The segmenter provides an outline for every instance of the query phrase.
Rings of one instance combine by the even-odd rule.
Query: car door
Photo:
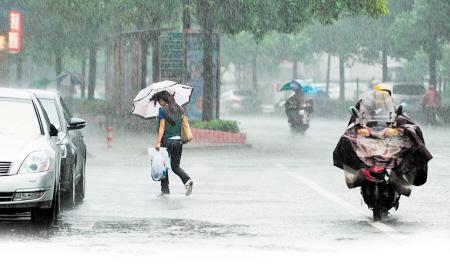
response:
[[[69,190],[72,176],[72,170],[74,166],[76,154],[76,145],[72,141],[69,134],[67,129],[67,125],[62,113],[58,107],[57,99],[51,98],[41,98],[39,99],[43,106],[46,112],[49,117],[50,121],[59,131],[58,136],[58,142],[60,146],[62,154],[62,159],[60,168],[61,172],[62,190],[65,191]]]
[[[74,149],[77,158],[76,173],[76,177],[77,181],[81,176],[84,165],[84,160],[86,156],[86,148],[83,137],[83,133],[79,130],[68,130],[67,127],[69,123],[72,118],[72,114],[67,107],[61,97],[58,96],[57,102],[64,124],[68,138],[73,145]]]
[[[60,181],[62,178],[61,166],[63,159],[63,154],[64,156],[62,145],[62,143],[59,136],[59,132],[58,131],[58,136],[51,136],[51,133],[50,136],[50,141],[53,146],[54,146],[55,154],[55,169],[56,181]],[[49,129],[52,124],[56,129],[56,127],[52,122],[49,115],[46,110],[44,105],[39,99],[35,98],[34,101],[39,108],[40,111],[39,115],[41,119],[43,127]],[[48,130],[47,133],[49,132]]]

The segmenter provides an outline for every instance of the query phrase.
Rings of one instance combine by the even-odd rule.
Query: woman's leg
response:
[[[170,194],[169,183],[169,173],[167,173],[167,177],[165,179],[161,180],[161,193],[166,194]],[[169,150],[169,149],[167,144],[163,139],[161,146],[167,148],[168,152]],[[169,154],[170,156],[170,153]]]
[[[169,177],[167,174],[167,177],[165,179],[161,180],[161,193],[166,194],[170,194],[169,183]]]
[[[172,170],[175,174],[179,176],[183,183],[183,184],[187,184],[185,183],[190,180],[190,178],[188,174],[180,167],[181,158],[182,154],[182,148],[183,146],[181,142],[173,142],[168,149],[171,160],[171,166]]]

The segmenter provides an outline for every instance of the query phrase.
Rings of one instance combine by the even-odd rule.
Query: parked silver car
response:
[[[37,90],[32,91],[42,104],[49,117],[50,122],[59,130],[58,137],[62,150],[61,173],[61,193],[63,202],[67,207],[72,207],[83,201],[85,194],[85,178],[86,156],[86,147],[81,129],[86,126],[86,122],[82,119],[73,117],[71,113],[58,93],[54,92]]]
[[[43,224],[52,224],[57,217],[60,209],[60,175],[61,151],[58,139],[58,131],[51,123],[41,104],[34,94],[25,90],[0,88],[0,213],[14,214],[20,212],[31,211],[32,222]]]

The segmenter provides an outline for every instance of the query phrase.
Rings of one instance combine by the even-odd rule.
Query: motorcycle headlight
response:
[[[25,174],[43,172],[48,171],[50,166],[50,160],[48,156],[42,151],[36,151],[38,152],[33,152],[28,155],[25,159],[20,168],[19,173],[20,174]]]

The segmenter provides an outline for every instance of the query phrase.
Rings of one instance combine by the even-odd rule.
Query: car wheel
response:
[[[69,183],[69,187],[67,191],[65,192],[64,197],[64,206],[69,208],[73,208],[76,204],[76,161],[71,171],[71,177]]]
[[[50,226],[56,222],[60,212],[61,195],[58,187],[55,187],[55,192],[53,197],[52,204],[51,208],[48,209],[36,208],[31,211],[31,222],[34,224],[39,225]]]
[[[85,171],[86,165],[86,161],[84,158],[81,171],[81,176],[76,188],[76,199],[77,203],[82,203],[85,197],[85,177],[86,179]]]

